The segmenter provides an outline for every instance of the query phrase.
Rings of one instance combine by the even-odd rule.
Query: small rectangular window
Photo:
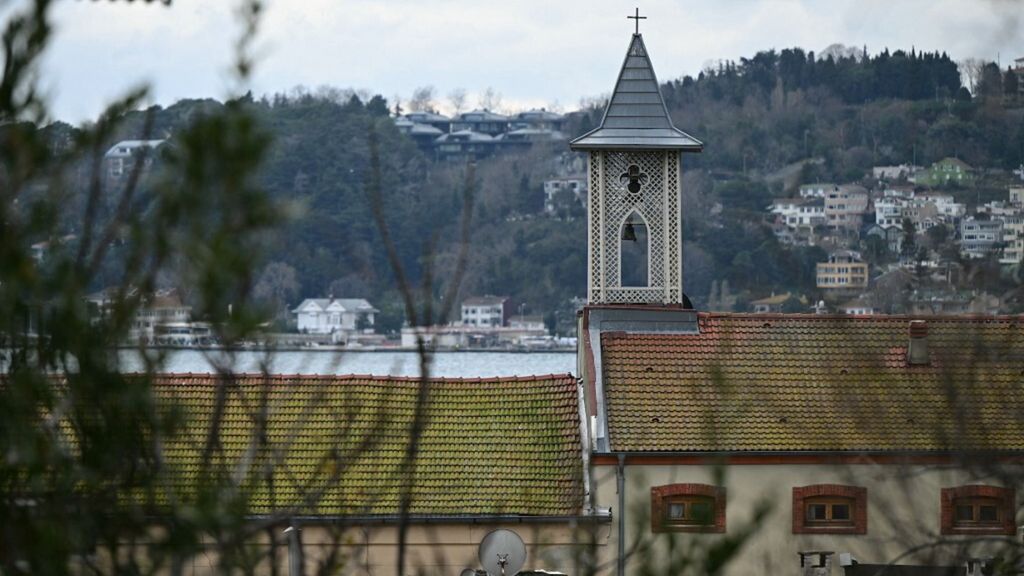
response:
[[[701,496],[680,496],[669,499],[666,509],[667,513],[666,524],[674,525],[695,526],[711,525],[714,521],[713,514],[713,498]]]

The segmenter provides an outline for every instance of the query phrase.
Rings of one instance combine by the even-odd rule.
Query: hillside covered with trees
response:
[[[1024,116],[1015,75],[988,64],[967,75],[945,54],[894,51],[870,55],[864,50],[833,50],[824,58],[797,48],[759,53],[736,62],[722,62],[697,75],[664,82],[663,93],[676,125],[706,143],[704,154],[685,156],[685,290],[699,308],[727,281],[731,293],[758,296],[770,291],[814,294],[814,265],[825,257],[821,247],[782,247],[765,224],[764,209],[775,197],[792,195],[800,183],[822,181],[850,182],[866,178],[872,166],[913,162],[923,165],[951,155],[990,172],[989,182],[999,182],[1024,159]],[[284,317],[284,310],[306,297],[366,297],[382,310],[377,326],[394,331],[402,322],[402,308],[365,190],[370,171],[370,133],[380,141],[384,215],[412,284],[420,285],[425,269],[441,281],[453,273],[467,168],[466,164],[436,161],[397,131],[390,115],[395,103],[347,90],[323,89],[245,100],[272,142],[261,176],[261,184],[288,207],[284,226],[265,242],[270,251],[256,291]],[[538,144],[526,151],[504,153],[478,161],[473,172],[471,250],[461,294],[504,294],[525,305],[526,314],[543,314],[564,329],[572,322],[573,298],[585,296],[586,230],[582,216],[554,218],[544,214],[542,182],[571,156],[566,145]],[[124,129],[108,136],[104,146],[125,139],[172,138],[185,123],[223,104],[189,99],[165,108],[128,112]],[[570,115],[566,133],[572,137],[599,123],[603,104],[598,103]],[[985,201],[999,192],[982,184],[977,189],[953,191],[970,202]],[[75,129],[60,123],[47,127],[55,142],[74,137]],[[672,62],[657,62],[663,74],[673,69]],[[111,272],[118,267],[116,252],[109,257]],[[175,284],[177,275],[169,270],[165,282]],[[84,192],[88,183],[71,182]]]

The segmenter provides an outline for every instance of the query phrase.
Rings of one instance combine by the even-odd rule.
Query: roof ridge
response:
[[[719,318],[736,319],[755,319],[759,320],[768,319],[795,320],[834,320],[839,319],[851,321],[870,322],[903,322],[913,320],[922,320],[938,323],[946,322],[951,323],[975,323],[980,322],[991,323],[995,322],[1018,323],[1024,322],[1024,314],[1016,315],[995,315],[971,314],[944,316],[926,315],[892,314],[857,315],[837,314],[796,313],[778,313],[728,312],[697,312],[698,319],[715,319]]]
[[[267,380],[276,382],[285,381],[322,381],[327,380],[341,382],[418,382],[422,379],[417,376],[361,374],[267,374],[255,372],[242,372],[229,375],[230,380]],[[429,382],[445,384],[474,383],[570,381],[575,383],[576,377],[569,373],[560,374],[550,373],[549,374],[476,377],[430,377]],[[151,374],[154,380],[217,380],[223,376],[217,373],[186,373],[163,372]],[[125,376],[134,377],[147,376],[144,372],[127,373]]]

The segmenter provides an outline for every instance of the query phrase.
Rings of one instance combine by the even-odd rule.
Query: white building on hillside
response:
[[[980,220],[973,218],[967,218],[962,221],[960,226],[961,238],[961,254],[971,258],[981,258],[987,256],[997,249],[1003,240],[1003,222],[999,220]]]
[[[838,187],[833,183],[812,183],[799,186],[799,195],[803,198],[824,198],[828,192],[835,190]]]
[[[305,300],[292,311],[297,315],[297,329],[301,332],[311,334],[331,334],[347,332],[372,332],[375,318],[375,314],[379,312],[367,300],[359,298],[355,299],[314,298]]]
[[[103,157],[107,177],[116,180],[126,177],[134,170],[137,160],[143,158],[143,169],[151,167],[155,154],[155,150],[165,142],[162,138],[153,140],[125,140],[117,143],[106,152]]]
[[[792,229],[801,226],[808,226],[812,227],[826,224],[824,201],[820,198],[810,197],[803,198],[776,199],[769,209],[772,213],[779,215],[786,226]]]
[[[885,197],[875,201],[874,205],[876,217],[876,223],[884,228],[895,226],[902,226],[904,215],[904,209],[908,203],[904,198],[896,197]]]

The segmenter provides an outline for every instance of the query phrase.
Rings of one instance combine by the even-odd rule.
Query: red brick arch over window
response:
[[[941,513],[940,526],[942,535],[1005,535],[1012,536],[1016,535],[1016,500],[1014,488],[983,485],[967,485],[941,489]],[[957,525],[955,518],[955,509],[957,501],[961,501],[980,498],[992,499],[999,508],[1000,518],[998,525],[992,526],[972,526],[968,527]]]
[[[656,533],[674,532],[721,533],[726,532],[726,491],[725,487],[703,484],[674,484],[651,487],[651,511],[652,531]],[[667,503],[674,497],[687,497],[685,496],[705,497],[713,500],[713,509],[711,521],[708,525],[692,526],[671,525],[666,522],[668,516]]]
[[[834,484],[820,484],[793,488],[792,506],[793,534],[867,534],[867,489],[864,487]],[[806,516],[806,505],[808,500],[816,498],[831,498],[849,500],[851,521],[849,525],[809,525]]]

